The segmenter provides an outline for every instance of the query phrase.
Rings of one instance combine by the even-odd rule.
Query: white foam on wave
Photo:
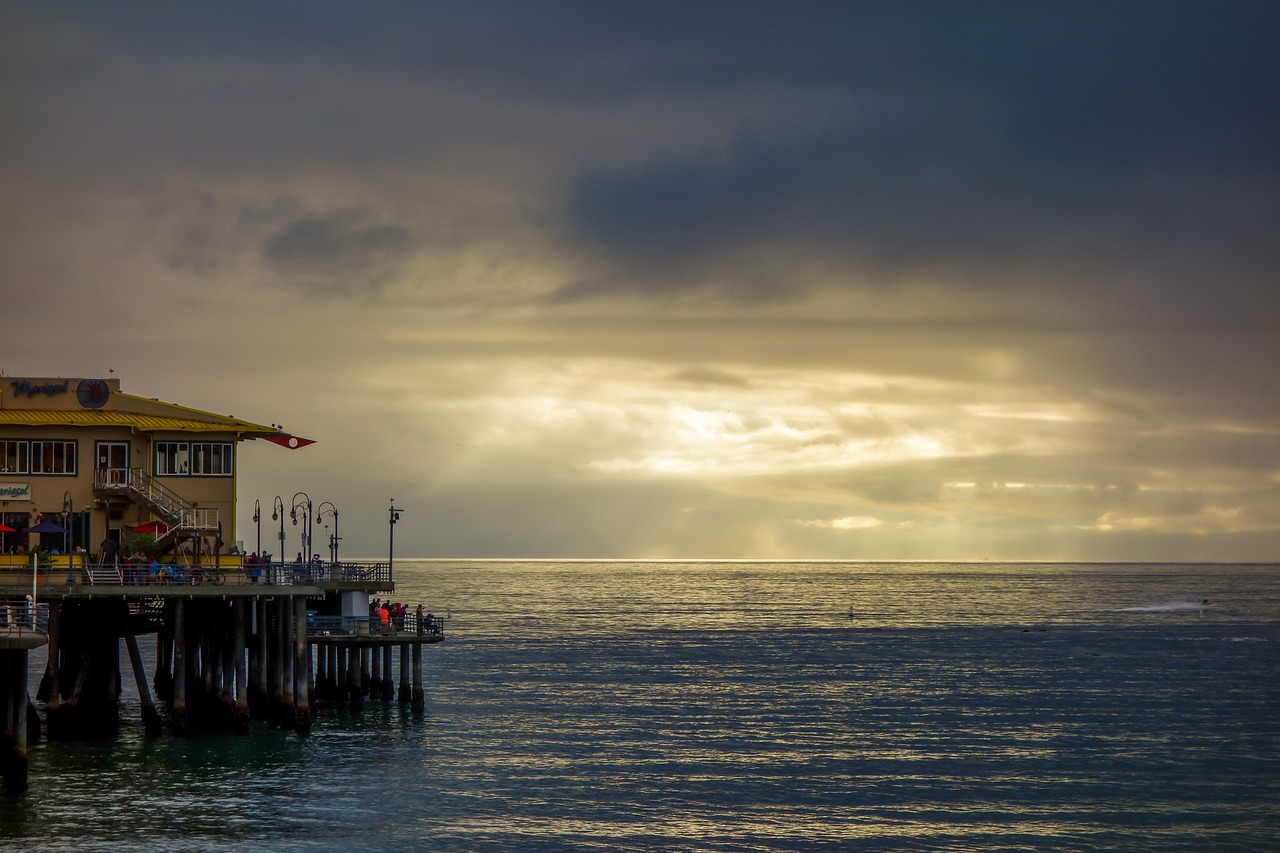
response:
[[[1154,613],[1167,612],[1188,612],[1201,611],[1213,608],[1213,603],[1180,601],[1154,605],[1149,605],[1120,608],[1114,612],[1150,612]]]

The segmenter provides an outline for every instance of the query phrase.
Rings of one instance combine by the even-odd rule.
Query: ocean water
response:
[[[1269,565],[1142,565],[514,562],[398,561],[396,565],[399,597],[448,616],[447,642],[426,648],[427,709],[419,719],[397,705],[369,703],[362,717],[326,710],[307,738],[262,728],[247,735],[143,738],[135,704],[125,707],[122,737],[110,743],[37,743],[30,749],[30,791],[0,799],[0,850],[343,850],[371,848],[446,851],[598,850],[1137,851],[1276,851],[1280,845],[1280,567]]]

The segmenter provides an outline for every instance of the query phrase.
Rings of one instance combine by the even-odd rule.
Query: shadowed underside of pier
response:
[[[39,606],[47,615],[46,634],[6,640],[0,630],[0,706],[4,712],[4,740],[0,763],[6,788],[20,791],[27,785],[26,745],[40,737],[42,704],[45,734],[52,739],[113,737],[119,732],[123,678],[132,678],[140,699],[142,723],[148,735],[181,734],[201,730],[248,731],[253,722],[307,734],[317,709],[325,705],[360,712],[367,700],[403,702],[420,714],[424,709],[422,647],[445,639],[437,621],[407,617],[387,633],[368,633],[368,619],[346,620],[341,628],[311,609],[333,604],[322,588],[302,585],[262,586],[94,589],[77,591]],[[48,661],[34,703],[27,693],[29,649],[43,644],[47,635]],[[141,651],[141,643],[155,643],[154,668],[148,673]]]

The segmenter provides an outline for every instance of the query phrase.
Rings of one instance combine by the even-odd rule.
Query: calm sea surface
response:
[[[398,597],[448,616],[448,642],[427,648],[427,710],[422,719],[384,703],[370,703],[362,718],[326,710],[308,738],[262,729],[245,735],[144,739],[127,671],[123,736],[108,744],[39,742],[30,749],[30,792],[0,799],[0,849],[9,850],[602,850],[1276,851],[1280,840],[1280,566],[744,563],[396,562]]]

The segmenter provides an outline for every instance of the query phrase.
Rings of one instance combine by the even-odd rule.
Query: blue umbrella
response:
[[[42,520],[41,522],[27,529],[27,533],[42,533],[63,534],[67,531],[62,527],[49,520]]]

